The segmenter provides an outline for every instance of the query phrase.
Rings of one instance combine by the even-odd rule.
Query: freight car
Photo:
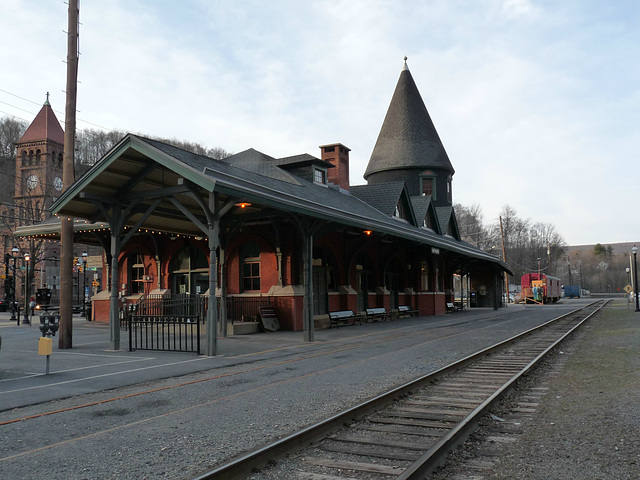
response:
[[[565,285],[564,288],[564,296],[567,298],[580,298],[580,285]]]
[[[521,276],[521,284],[522,290],[519,295],[519,301],[527,303],[554,303],[558,301],[561,296],[561,284],[559,278],[543,274],[533,273],[529,273]]]

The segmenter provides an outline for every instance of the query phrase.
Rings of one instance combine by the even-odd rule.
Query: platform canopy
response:
[[[85,219],[91,224],[103,224],[113,217],[113,208],[121,209],[122,228],[178,235],[206,236],[208,222],[207,211],[215,212],[224,207],[226,221],[249,221],[253,218],[262,221],[288,214],[321,220],[341,228],[372,231],[376,235],[406,240],[450,251],[471,259],[489,262],[508,272],[508,266],[497,257],[466,243],[388,216],[360,199],[334,188],[299,181],[279,168],[276,160],[252,149],[233,157],[242,157],[242,168],[223,160],[216,160],[156,141],[128,134],[91,169],[68,189],[52,206],[52,212],[57,215]],[[208,206],[209,194],[215,194],[214,205]]]

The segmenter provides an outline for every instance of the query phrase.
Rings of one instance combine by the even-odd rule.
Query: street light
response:
[[[30,307],[29,302],[30,298],[30,288],[29,269],[30,255],[28,251],[24,255],[24,260],[26,269],[25,286],[25,309],[23,323],[26,324],[30,324],[29,313]]]
[[[16,278],[16,265],[17,257],[20,251],[17,247],[14,246],[11,251],[13,259],[13,270],[12,268],[13,276],[13,287],[11,303],[12,312],[11,321],[16,321],[20,320],[16,316],[16,289],[17,285]]]
[[[86,318],[86,270],[87,266],[88,254],[84,251],[81,256],[82,257],[83,273],[83,292],[82,296],[83,300],[83,306],[82,317]]]
[[[638,286],[637,263],[637,253],[638,249],[635,245],[632,247],[632,251],[634,258],[634,293],[636,306],[635,310],[636,312],[640,312],[640,308],[638,294]]]

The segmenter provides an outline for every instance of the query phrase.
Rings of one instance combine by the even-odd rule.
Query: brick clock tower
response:
[[[59,196],[62,192],[62,164],[64,140],[64,133],[49,103],[47,93],[47,99],[40,111],[19,141],[15,143],[16,153],[15,199],[18,225],[28,225],[44,221],[48,216],[48,208]]]
[[[50,105],[47,93],[47,99],[40,111],[15,146],[16,150],[14,203],[15,207],[15,227],[30,225],[42,222],[50,217],[49,207],[61,195],[63,187],[62,178],[62,167],[64,143],[64,133]],[[24,266],[25,254],[29,253],[29,289],[25,288],[25,278],[20,274],[15,280],[15,298],[27,307],[30,300],[36,297],[37,287],[52,287],[51,300],[55,305],[58,295],[57,285],[59,280],[59,271],[57,265],[60,245],[33,239],[14,239],[14,245],[20,249],[19,257],[13,261]],[[53,272],[47,266],[45,275],[45,264],[53,262]],[[29,320],[25,313],[25,323]]]

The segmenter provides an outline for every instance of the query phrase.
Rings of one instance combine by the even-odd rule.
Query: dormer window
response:
[[[314,183],[321,184],[326,184],[326,171],[322,169],[318,168],[314,168]]]
[[[452,181],[450,176],[447,180],[447,200],[450,204],[452,201]]]
[[[395,208],[394,216],[398,218],[406,219],[405,209],[404,208],[403,204],[402,199],[400,199],[397,204]]]
[[[435,199],[435,194],[436,190],[435,185],[435,177],[421,177],[421,196],[431,196]]]

